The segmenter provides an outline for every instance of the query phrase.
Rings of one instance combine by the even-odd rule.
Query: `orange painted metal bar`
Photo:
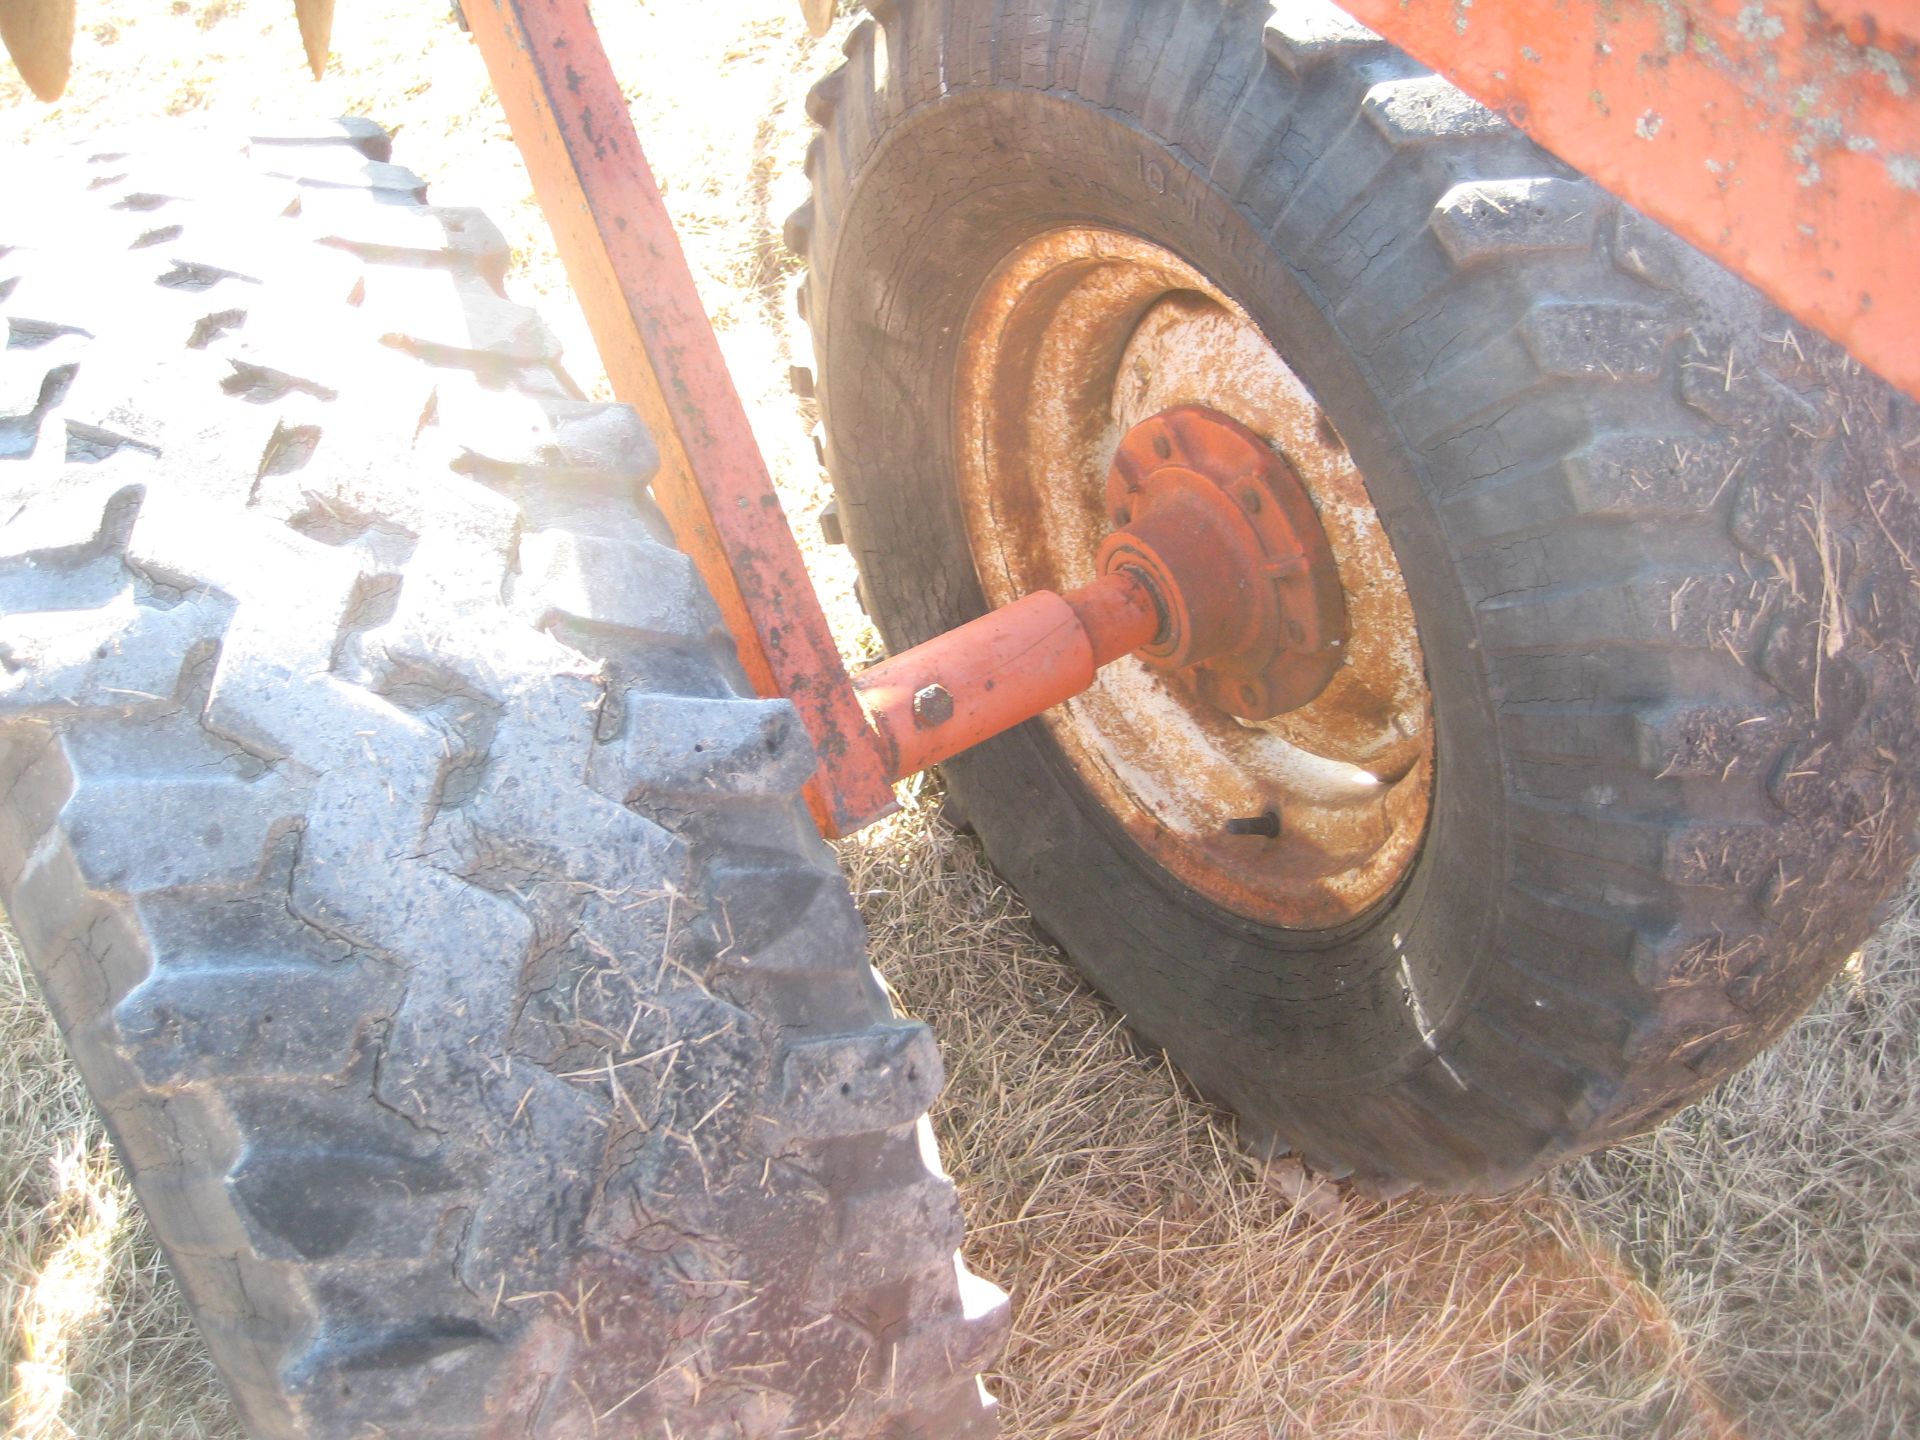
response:
[[[1343,9],[1509,119],[1546,148],[1748,279],[1793,316],[1837,341],[1867,366],[1917,398],[1920,390],[1920,5],[1904,0],[1337,0]]]
[[[853,690],[746,419],[585,0],[465,0],[464,14],[491,76],[617,397],[636,408],[656,439],[663,463],[652,488],[678,540],[702,573],[738,646],[743,666],[758,694],[791,698],[822,759],[807,793],[816,820],[828,835],[844,835],[896,808],[889,773]]]
[[[1065,595],[1038,591],[878,664],[856,676],[853,684],[889,756],[892,773],[899,778],[914,774],[1005,731],[1086,690],[1100,667],[1153,641],[1164,622],[1153,593],[1134,571],[1120,570]]]

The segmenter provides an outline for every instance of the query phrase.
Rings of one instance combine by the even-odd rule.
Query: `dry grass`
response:
[[[906,1004],[939,1031],[951,1078],[938,1120],[971,1214],[976,1265],[1017,1293],[1016,1332],[1000,1381],[1013,1436],[1255,1440],[1276,1436],[1880,1437],[1920,1430],[1915,1264],[1920,1258],[1920,974],[1911,904],[1783,1044],[1717,1096],[1649,1137],[1502,1202],[1359,1202],[1298,1172],[1262,1178],[1235,1152],[1228,1125],[1128,1036],[1033,929],[969,843],[938,824],[930,797],[842,848],[883,968]],[[0,1132],[11,1160],[0,1244],[0,1359],[10,1380],[10,1435],[140,1440],[239,1433],[12,948],[0,953]],[[777,225],[800,193],[804,85],[833,55],[803,40],[793,0],[747,0],[721,9],[693,0],[601,0],[598,20],[617,59],[727,353],[842,640],[850,652],[870,645],[843,554],[818,547],[807,519],[825,496],[784,371],[806,348],[792,321]],[[439,199],[488,207],[515,245],[515,285],[557,316],[576,362],[591,354],[476,59],[435,0],[362,0],[340,7],[336,71],[318,91],[305,85],[284,0],[151,4],[84,2],[73,99],[49,110],[29,107],[10,76],[0,80],[4,143],[55,141],[172,112],[229,124],[296,100],[400,123],[401,158],[433,179]]]
[[[1920,1019],[1920,896],[1910,892],[1895,915],[1803,1022],[1705,1104],[1635,1143],[1586,1160],[1559,1181],[1570,1202],[1659,1291],[1687,1330],[1706,1339],[1721,1392],[1770,1434],[1903,1436],[1920,1427]]]
[[[1193,1096],[1159,1057],[1141,1053],[1060,957],[1038,942],[1016,898],[924,807],[847,846],[844,857],[871,924],[877,958],[909,1006],[938,1029],[951,1072],[940,1128],[968,1203],[979,1267],[1019,1291],[1018,1323],[1003,1382],[1021,1436],[1469,1436],[1893,1436],[1920,1422],[1912,1266],[1920,1248],[1920,1154],[1914,1146],[1920,1076],[1920,968],[1910,907],[1781,1045],[1717,1096],[1649,1137],[1498,1202],[1407,1200],[1380,1207],[1317,1185],[1293,1204],[1234,1151],[1227,1121]]]
[[[0,1233],[0,1351],[7,1437],[158,1440],[238,1436],[241,1432],[168,1274],[11,935],[0,926],[0,1145],[8,1158]]]

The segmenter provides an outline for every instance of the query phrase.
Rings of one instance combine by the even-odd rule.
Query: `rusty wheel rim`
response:
[[[1321,930],[1355,921],[1391,893],[1417,856],[1427,822],[1433,779],[1433,721],[1423,655],[1400,565],[1359,472],[1326,414],[1242,308],[1173,253],[1122,232],[1084,226],[1047,232],[1023,244],[998,267],[973,305],[961,350],[956,389],[957,476],[972,556],[989,605],[1000,606],[1038,589],[1067,590],[1096,578],[1096,557],[1111,524],[1103,487],[1119,441],[1146,418],[1182,405],[1205,405],[1241,423],[1273,447],[1305,484],[1333,552],[1350,620],[1346,660],[1325,690],[1303,708],[1251,725],[1210,704],[1191,686],[1128,657],[1107,667],[1090,690],[1041,717],[1074,772],[1138,846],[1178,880],[1235,914],[1285,928]]]

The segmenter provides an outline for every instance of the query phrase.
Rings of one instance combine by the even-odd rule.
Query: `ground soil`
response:
[[[1910,899],[1782,1045],[1710,1099],[1647,1137],[1500,1201],[1366,1203],[1291,1166],[1260,1173],[1235,1148],[1230,1121],[1198,1101],[1159,1057],[1140,1051],[938,811],[937,782],[926,781],[905,813],[841,848],[882,972],[939,1034],[952,1079],[936,1118],[971,1215],[973,1264],[1016,1293],[1016,1332],[997,1381],[1014,1437],[1529,1436],[1894,1436],[1920,1427],[1920,926]],[[397,129],[399,157],[431,180],[437,200],[487,207],[514,245],[513,287],[554,317],[584,384],[604,384],[478,59],[440,0],[356,0],[340,7],[329,77],[309,81],[286,0],[86,0],[69,98],[40,107],[9,72],[0,78],[0,143],[51,146],[117,128],[153,145],[178,124],[237,126],[284,115],[366,113]],[[750,414],[847,655],[874,653],[844,554],[820,544],[811,519],[827,495],[786,369],[806,356],[778,226],[803,191],[804,88],[836,60],[835,40],[808,42],[795,0],[602,0],[595,10]],[[7,1435],[149,1439],[240,1433],[11,943],[0,951],[0,1288]]]

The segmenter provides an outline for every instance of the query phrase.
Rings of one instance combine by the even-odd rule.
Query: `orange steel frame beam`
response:
[[[822,759],[807,793],[815,819],[827,835],[845,834],[895,809],[889,767],[853,689],[777,498],[586,4],[586,0],[464,0],[465,18],[486,64],[616,395],[639,411],[662,453],[653,491],[677,538],[708,583],[756,692],[792,700]]]
[[[1796,318],[1837,341],[1884,378],[1920,399],[1920,3],[1916,0],[1335,0],[1342,8],[1520,127],[1541,145],[1752,282]]]

